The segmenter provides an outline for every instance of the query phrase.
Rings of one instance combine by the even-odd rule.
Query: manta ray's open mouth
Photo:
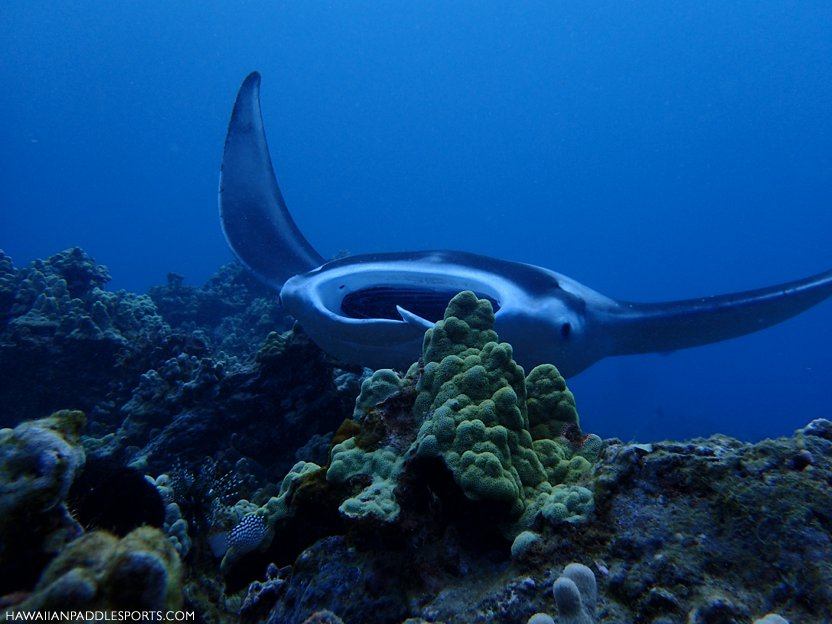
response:
[[[459,291],[455,290],[441,290],[419,289],[403,286],[381,286],[365,288],[348,293],[341,301],[341,311],[344,316],[356,319],[385,319],[400,320],[401,316],[396,307],[400,307],[431,322],[436,322],[442,319],[448,303]],[[496,314],[500,307],[498,302],[490,296],[477,293],[477,297],[490,300]]]

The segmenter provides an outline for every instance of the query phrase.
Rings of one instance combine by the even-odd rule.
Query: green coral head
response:
[[[493,329],[495,318],[492,304],[489,300],[477,298],[476,294],[469,290],[458,293],[451,299],[446,309],[444,316],[444,320],[449,320],[451,318],[456,318],[464,322],[473,329],[482,330],[486,330]]]
[[[468,349],[481,349],[489,342],[496,342],[498,338],[496,333],[493,329],[495,320],[492,304],[487,299],[478,299],[472,291],[463,291],[452,298],[447,307],[443,319],[437,322],[434,327],[426,331],[423,347],[423,362],[438,362],[450,355],[459,355]]]
[[[500,519],[489,519],[508,535],[535,525],[540,517],[552,524],[579,522],[586,518],[593,508],[592,491],[578,484],[590,484],[593,464],[601,447],[599,438],[581,434],[575,401],[558,369],[548,363],[534,368],[528,377],[514,359],[511,344],[499,341],[494,329],[495,315],[491,302],[465,290],[450,300],[443,318],[425,333],[422,361],[412,365],[404,377],[389,369],[378,370],[362,383],[353,418],[336,432],[328,466],[319,469],[340,498],[339,511],[345,519],[395,523],[408,500],[399,500],[403,476],[422,477],[408,471],[418,465],[412,459],[443,462],[462,495],[497,513]],[[293,515],[286,485],[295,481],[290,472],[279,495],[268,503],[270,526],[275,526],[274,518]],[[395,410],[410,410],[408,417],[396,422],[382,406],[398,395]],[[400,429],[385,429],[401,421],[413,429],[403,436]]]

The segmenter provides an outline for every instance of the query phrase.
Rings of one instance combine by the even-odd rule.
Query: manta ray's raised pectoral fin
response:
[[[623,302],[606,318],[614,344],[614,354],[624,354],[671,351],[721,341],[754,332],[774,325],[798,314],[832,296],[832,270],[814,276],[766,288],[725,295],[665,303],[636,304]]]
[[[291,276],[308,271],[321,265],[325,261],[305,239],[289,213],[275,178],[266,140],[259,101],[260,74],[254,71],[244,81],[240,87],[229,124],[223,156],[219,193],[220,216],[226,239],[239,260],[263,280],[277,287]]]

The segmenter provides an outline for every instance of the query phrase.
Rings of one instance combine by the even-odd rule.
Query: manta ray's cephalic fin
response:
[[[832,295],[832,270],[803,279],[760,289],[724,295],[672,302],[643,304],[622,302],[607,319],[614,339],[614,355],[641,353],[671,351],[720,341],[754,332],[775,325],[808,309]]]
[[[396,309],[402,320],[422,331],[426,331],[429,329],[433,328],[434,324],[420,316],[402,307],[397,305]]]
[[[324,260],[306,240],[289,213],[275,178],[264,131],[259,98],[260,74],[254,71],[244,81],[239,90],[229,125],[224,149],[220,180],[219,199],[221,222],[226,239],[239,260],[263,280],[279,288],[287,278],[306,272],[323,264]]]

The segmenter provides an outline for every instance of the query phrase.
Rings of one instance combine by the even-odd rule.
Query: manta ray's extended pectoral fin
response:
[[[674,302],[642,304],[621,302],[606,318],[616,355],[655,352],[666,352],[725,340],[757,331],[775,325],[804,311],[832,296],[832,270],[807,278],[765,288],[737,293]]]
[[[223,156],[219,192],[219,203],[221,220],[226,239],[239,260],[263,280],[277,287],[294,275],[306,272],[323,264],[324,260],[306,240],[290,215],[275,178],[264,131],[259,98],[260,74],[254,71],[244,81],[240,87],[229,124]]]

